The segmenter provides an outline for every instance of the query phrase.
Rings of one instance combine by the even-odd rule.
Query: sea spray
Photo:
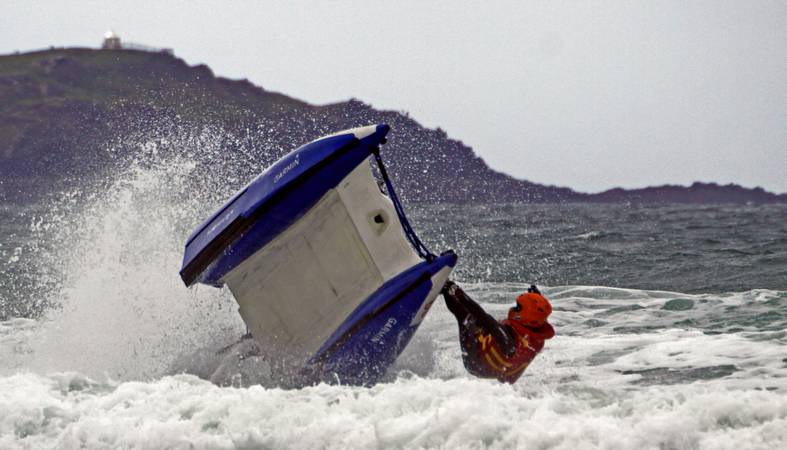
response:
[[[73,373],[46,376],[18,375],[0,379],[0,404],[12,406],[0,412],[0,447],[33,448],[50,447],[105,449],[114,448],[432,448],[667,449],[757,449],[778,448],[784,444],[787,425],[787,401],[764,391],[739,391],[688,385],[667,388],[655,386],[628,393],[612,392],[558,392],[543,386],[522,383],[512,386],[467,378],[445,380],[414,377],[366,388],[320,385],[293,391],[261,388],[221,388],[190,375],[168,376],[150,382],[98,383]]]
[[[41,279],[37,293],[45,298],[40,330],[29,347],[27,367],[46,372],[54,370],[77,370],[86,374],[124,379],[152,378],[163,374],[174,360],[195,349],[220,346],[242,334],[243,328],[233,300],[226,290],[208,288],[186,289],[177,275],[187,232],[227,195],[247,181],[231,175],[234,162],[222,153],[219,130],[175,130],[170,136],[138,141],[129,138],[121,147],[110,149],[120,161],[111,177],[94,184],[87,183],[76,190],[63,193],[32,219],[31,235],[27,265],[50,275]],[[222,169],[207,174],[202,171],[214,159]]]

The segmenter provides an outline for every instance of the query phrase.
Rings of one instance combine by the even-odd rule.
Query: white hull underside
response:
[[[405,237],[392,203],[379,189],[368,161],[363,161],[336,188],[329,191],[301,218],[272,241],[226,275],[224,279],[240,306],[239,312],[266,355],[288,360],[288,364],[301,365],[312,356],[358,305],[388,280],[421,261]]]

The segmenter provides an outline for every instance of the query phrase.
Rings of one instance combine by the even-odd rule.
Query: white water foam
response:
[[[7,406],[0,415],[0,448],[248,448],[418,448],[651,449],[781,449],[787,440],[787,398],[766,392],[713,389],[702,385],[656,386],[624,394],[599,391],[561,392],[550,385],[535,384],[529,376],[515,386],[465,378],[447,380],[407,377],[368,389],[321,385],[293,391],[260,388],[222,388],[192,376],[169,376],[147,383],[98,384],[73,373],[46,376],[18,375],[0,379],[0,403]]]
[[[462,367],[455,320],[439,303],[431,312],[385,383],[369,388],[321,385],[295,390],[260,387],[221,387],[191,375],[162,375],[146,381],[94,381],[81,372],[52,373],[25,366],[13,367],[0,381],[0,448],[404,448],[696,449],[781,448],[787,441],[787,375],[783,359],[784,337],[778,333],[745,331],[715,334],[673,324],[692,310],[668,311],[662,307],[675,299],[709,300],[717,309],[777,302],[783,310],[786,292],[758,291],[732,294],[688,296],[684,294],[599,287],[570,286],[543,289],[556,306],[552,321],[559,332],[515,386],[471,378]],[[466,285],[468,291],[495,314],[502,314],[509,305],[502,303],[527,286],[515,283]],[[1,345],[12,344],[23,353],[40,351],[25,344],[44,324],[19,318],[0,327]],[[632,332],[630,326],[649,324],[656,328]],[[105,361],[94,359],[93,364],[114,364],[114,356]],[[692,313],[707,316],[711,309]],[[630,327],[615,332],[616,324]]]
[[[33,220],[35,236],[52,244],[38,249],[37,263],[53,268],[57,282],[48,293],[47,304],[54,305],[36,325],[36,332],[23,344],[16,343],[17,352],[1,351],[8,358],[0,373],[21,366],[42,373],[71,370],[97,378],[130,379],[151,379],[163,375],[173,363],[195,348],[216,347],[230,342],[245,330],[236,311],[237,305],[226,290],[208,288],[186,289],[178,275],[187,229],[205,212],[207,199],[192,194],[187,187],[201,176],[194,161],[174,155],[164,160],[135,160],[113,181],[92,189],[67,194],[43,216]]]

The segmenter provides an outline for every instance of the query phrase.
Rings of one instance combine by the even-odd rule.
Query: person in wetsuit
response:
[[[495,378],[502,382],[514,383],[544,346],[544,341],[552,338],[555,333],[553,327],[546,321],[552,310],[551,305],[534,284],[526,292],[519,296],[514,307],[510,308],[507,319],[499,321],[487,313],[458,286],[449,279],[442,291],[447,307],[457,319],[459,327],[459,336],[462,353],[463,363],[470,374],[482,378]]]

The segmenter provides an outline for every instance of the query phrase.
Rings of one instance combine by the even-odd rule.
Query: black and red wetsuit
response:
[[[458,322],[463,361],[468,372],[475,376],[483,378],[495,378],[502,382],[514,383],[544,346],[544,341],[553,337],[556,332],[548,322],[538,328],[527,327],[517,321],[505,320],[499,322],[487,313],[460,288],[453,283],[449,283],[443,293],[447,307],[455,316]]]

